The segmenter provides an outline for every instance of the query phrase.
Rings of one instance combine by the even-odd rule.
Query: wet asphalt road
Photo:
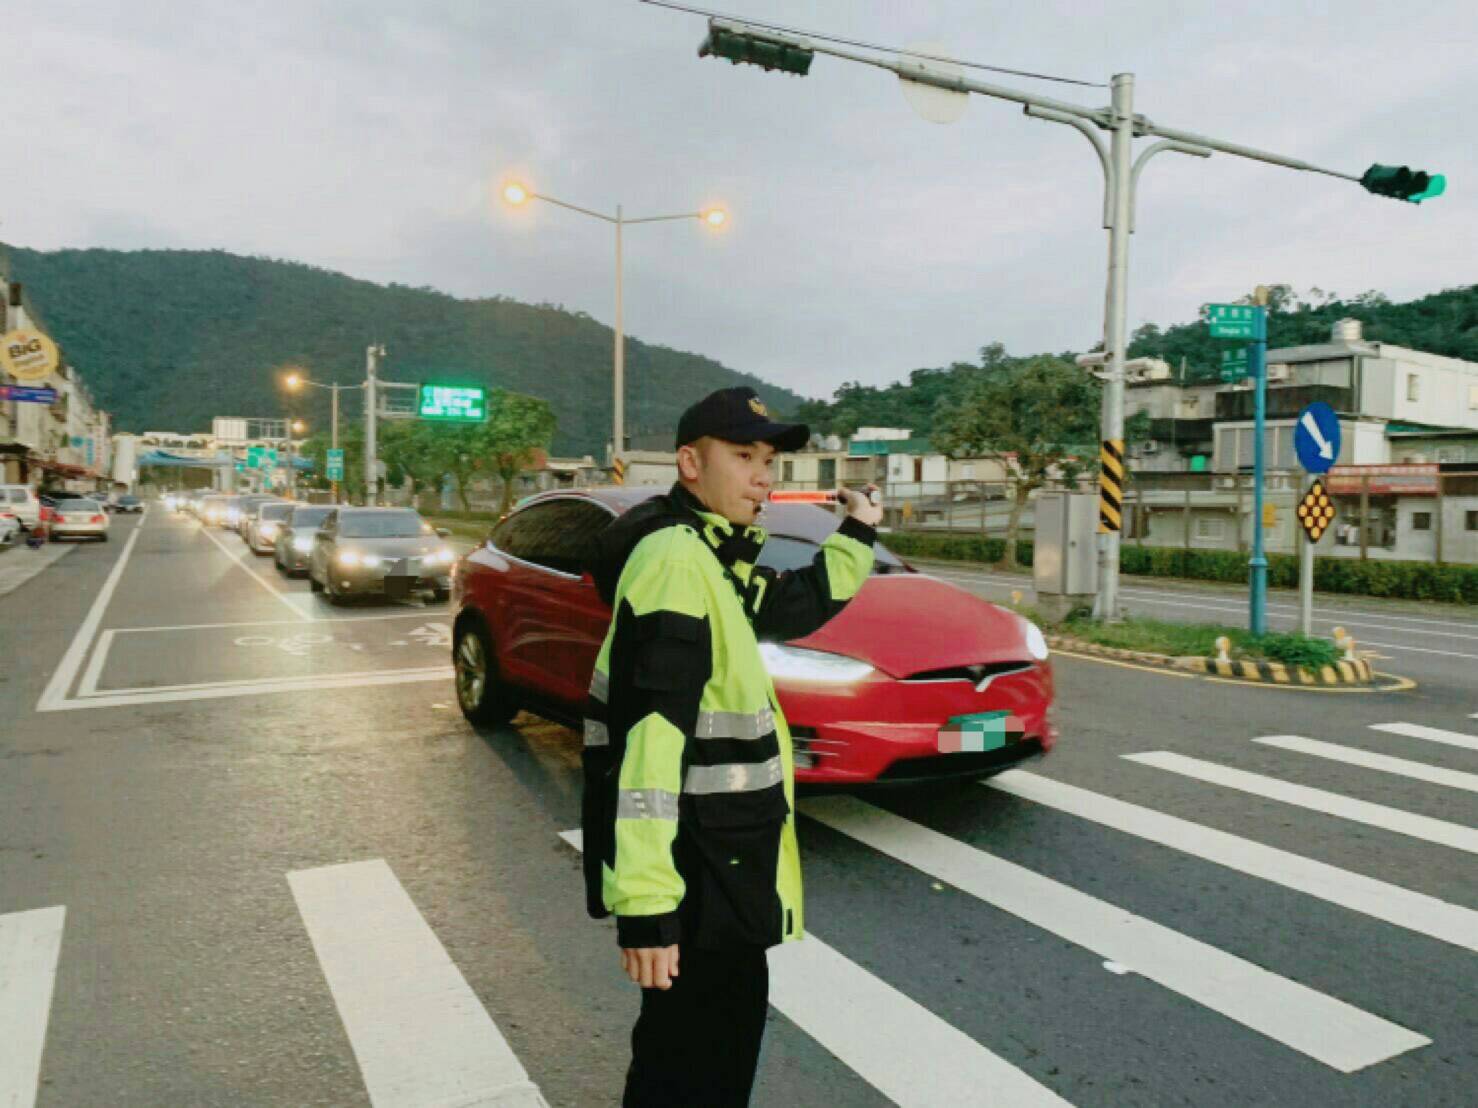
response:
[[[558,835],[578,825],[578,736],[531,716],[481,732],[461,720],[447,674],[447,605],[331,608],[220,533],[152,508],[142,521],[117,519],[112,543],[76,549],[0,601],[6,664],[0,687],[0,1030],[0,1103],[56,1105],[357,1105],[427,1103],[427,1086],[397,1081],[388,1057],[452,1049],[469,1014],[448,1016],[447,962],[489,1027],[549,1105],[617,1104],[637,995],[618,975],[613,927],[584,917],[578,856]],[[809,942],[771,957],[777,985],[754,1104],[1043,1103],[1049,1093],[1075,1104],[1468,1104],[1478,1073],[1477,695],[1468,672],[1391,653],[1379,667],[1419,678],[1408,692],[1317,692],[1236,686],[1076,658],[1057,661],[1059,749],[992,788],[968,784],[802,802]],[[467,1064],[466,1103],[522,1103],[455,1050],[438,1071]],[[356,874],[314,903],[294,875]],[[1303,750],[1251,741],[1279,735],[1329,744]],[[1257,776],[1205,781],[1219,766]]]

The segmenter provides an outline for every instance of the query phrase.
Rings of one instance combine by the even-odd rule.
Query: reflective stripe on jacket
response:
[[[794,823],[794,773],[790,734],[757,644],[806,637],[842,610],[872,572],[874,530],[850,517],[825,541],[810,567],[782,574],[754,565],[766,534],[759,528],[738,529],[677,486],[646,513],[649,530],[628,552],[612,597],[612,620],[593,673],[585,728],[583,824],[588,908],[593,916],[616,914],[621,947],[645,947],[684,942],[711,948],[735,945],[774,945],[803,935],[802,886]]]

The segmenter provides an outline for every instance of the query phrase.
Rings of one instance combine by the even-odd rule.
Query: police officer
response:
[[[614,616],[596,663],[585,722],[583,823],[587,909],[594,918],[615,914],[622,969],[643,991],[623,1103],[629,1106],[747,1105],[767,1015],[767,947],[803,937],[802,885],[795,829],[792,741],[757,643],[804,638],[840,612],[871,573],[876,526],[883,514],[875,495],[841,491],[848,514],[808,567],[782,574],[756,565],[766,535],[754,524],[768,496],[776,453],[800,449],[809,439],[805,426],[774,423],[753,389],[717,390],[682,414],[676,439],[679,480],[668,493],[645,502],[608,527],[598,541],[590,569]]]

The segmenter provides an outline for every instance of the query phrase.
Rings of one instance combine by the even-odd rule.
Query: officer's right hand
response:
[[[623,971],[636,983],[645,988],[667,989],[671,987],[671,979],[679,976],[679,946],[673,945],[667,947],[645,948],[621,948]]]

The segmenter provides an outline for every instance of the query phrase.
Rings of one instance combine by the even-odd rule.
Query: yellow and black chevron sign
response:
[[[624,462],[620,457],[616,457],[613,461],[612,468],[612,478],[614,483],[619,485],[624,484],[625,468]]]
[[[1124,448],[1123,439],[1115,440],[1101,440],[1101,463],[1099,485],[1100,499],[1098,532],[1102,533],[1122,531],[1123,486],[1124,482]]]

